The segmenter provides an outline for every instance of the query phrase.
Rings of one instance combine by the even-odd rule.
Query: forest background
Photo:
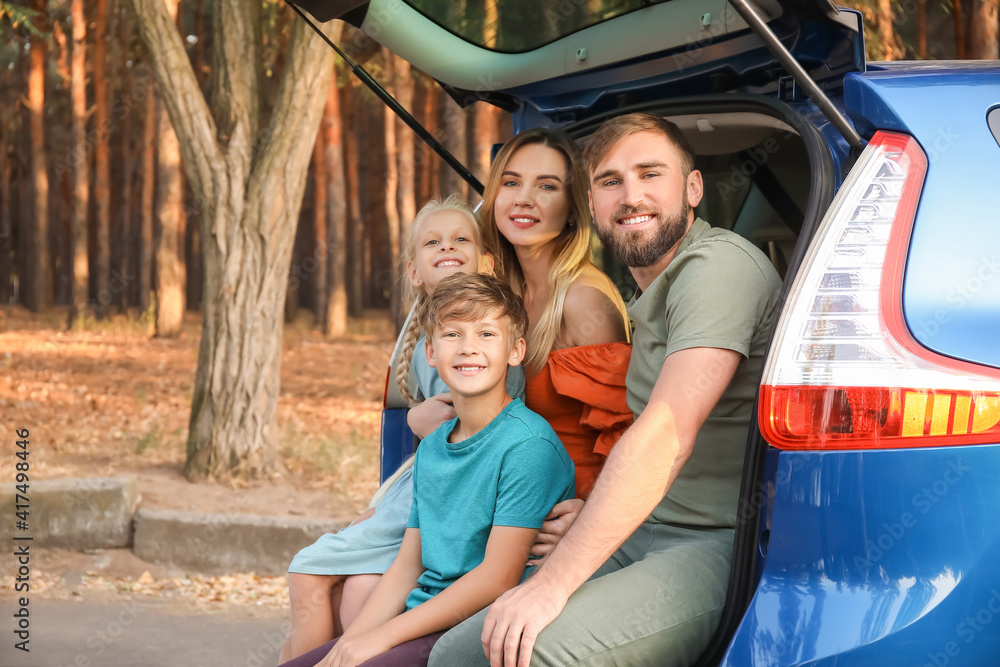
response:
[[[357,507],[374,486],[379,408],[385,365],[404,303],[398,269],[399,249],[417,209],[430,197],[456,192],[471,201],[476,194],[345,68],[309,33],[285,3],[274,0],[240,3],[198,0],[0,0],[0,367],[0,409],[13,424],[27,419],[46,432],[37,452],[50,475],[103,474],[151,461],[192,479],[242,479],[293,474],[318,489],[335,487]],[[850,3],[865,14],[868,60],[998,58],[998,0],[872,0]],[[431,79],[351,27],[337,23],[325,29],[483,182],[488,171],[491,147],[511,135],[510,116],[482,100],[462,108]],[[262,221],[225,217],[206,153],[231,156],[241,135],[248,170],[257,169],[264,183],[301,168],[300,183],[281,193],[288,220],[271,219],[262,252],[277,261],[260,269],[263,300],[230,305],[225,294],[227,271],[253,273],[245,254],[217,250],[208,229],[246,230]],[[262,192],[236,192],[252,208],[277,194],[266,186]],[[250,62],[239,63],[228,47],[252,42]],[[229,320],[237,321],[237,344],[224,343]],[[491,0],[485,0],[483,32],[488,35]],[[244,90],[250,90],[249,112],[238,108]]]

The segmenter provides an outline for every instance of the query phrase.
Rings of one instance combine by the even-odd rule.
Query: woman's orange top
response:
[[[579,498],[588,497],[607,456],[618,439],[634,420],[626,402],[625,380],[631,354],[631,346],[623,342],[565,348],[551,352],[545,365],[534,377],[528,380],[525,389],[525,404],[532,410],[546,419],[559,437],[576,467],[576,493]]]

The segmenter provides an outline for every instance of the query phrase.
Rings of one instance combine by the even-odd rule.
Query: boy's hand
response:
[[[392,647],[381,644],[373,632],[367,632],[352,636],[342,636],[323,660],[317,663],[316,667],[354,667],[383,653]]]
[[[575,521],[584,505],[584,500],[574,498],[557,503],[547,515],[532,547],[527,565],[534,566],[541,565]]]
[[[407,422],[414,434],[423,440],[442,424],[456,417],[456,413],[452,404],[452,397],[450,392],[445,392],[428,398],[420,404],[409,409],[407,416]]]

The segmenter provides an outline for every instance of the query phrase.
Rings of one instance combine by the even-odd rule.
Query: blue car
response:
[[[376,0],[369,2],[311,0],[299,3],[320,20],[342,17],[440,81],[463,105],[482,99],[512,112],[515,131],[541,125],[561,127],[582,142],[609,116],[644,110],[668,117],[686,131],[706,185],[698,216],[747,237],[767,254],[785,281],[783,301],[760,386],[756,426],[749,434],[727,611],[702,665],[1000,665],[1000,64],[993,62],[865,63],[861,15],[823,1],[622,0],[455,3],[438,0]],[[389,392],[383,435],[383,474],[390,473],[411,445],[399,397]],[[631,285],[627,272],[606,257],[603,265],[628,298]]]

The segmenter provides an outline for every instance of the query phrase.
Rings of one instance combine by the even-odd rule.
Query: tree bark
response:
[[[325,145],[328,174],[328,192],[327,257],[329,270],[328,293],[323,331],[327,337],[339,337],[346,334],[348,320],[347,273],[347,237],[348,219],[343,152],[343,133],[340,96],[336,70],[329,89],[324,112],[323,130],[326,135]]]
[[[117,242],[113,244],[112,261],[115,270],[121,274],[123,283],[121,291],[114,295],[114,302],[120,312],[126,312],[129,305],[129,293],[134,287],[135,276],[130,276],[130,254],[132,247],[130,242],[134,237],[132,230],[134,152],[132,144],[133,124],[132,105],[134,101],[132,85],[134,81],[126,62],[131,55],[132,35],[131,7],[117,5],[119,17],[119,37],[117,41],[124,56],[119,62],[113,53],[112,57],[119,67],[120,99],[123,105],[119,110],[111,109],[121,123],[119,141],[121,168],[121,188],[120,203],[115,224],[116,229],[112,236]]]
[[[952,13],[954,25],[956,50],[956,58],[961,60],[967,58],[964,14],[961,0],[952,0]]]
[[[443,121],[444,145],[461,163],[468,164],[467,140],[467,111],[456,104],[442,88],[440,92],[439,103],[443,110]],[[445,168],[440,178],[441,196],[456,194],[467,201],[469,194],[468,184],[451,168]]]
[[[12,208],[13,207],[11,182],[12,168],[8,153],[9,149],[8,143],[11,135],[8,124],[13,119],[9,118],[0,118],[0,305],[5,305],[11,302],[12,294],[12,251],[13,241]]]
[[[1000,29],[1000,21],[998,11],[1000,7],[1000,0],[972,0],[969,36],[969,57],[975,59],[1000,59],[1000,41],[998,41],[998,29]]]
[[[475,128],[474,132],[476,151],[475,159],[471,167],[481,182],[485,183],[490,172],[492,146],[496,143],[499,133],[499,108],[481,100],[475,104]]]
[[[93,74],[95,101],[94,112],[95,160],[94,191],[96,203],[97,254],[96,261],[96,273],[98,289],[96,314],[100,318],[105,317],[112,300],[112,289],[118,286],[117,280],[113,285],[110,273],[110,211],[109,170],[109,143],[110,123],[108,119],[108,102],[106,68],[106,28],[107,0],[96,0],[95,37]]]
[[[156,112],[158,131],[157,150],[155,219],[159,224],[158,242],[155,249],[156,263],[155,287],[156,293],[155,333],[156,337],[175,338],[180,335],[185,303],[185,291],[180,254],[183,247],[182,227],[183,205],[183,188],[181,159],[179,141],[164,108],[162,97],[166,91],[158,89]],[[179,0],[165,0],[167,9],[173,22],[177,21]],[[170,28],[177,32],[176,26]]]
[[[142,152],[142,177],[140,215],[140,225],[138,237],[139,249],[138,277],[139,283],[139,311],[144,314],[148,312],[151,304],[152,290],[153,227],[156,162],[155,158],[156,142],[156,99],[154,77],[151,69],[147,75],[146,102],[143,131]]]
[[[364,229],[361,218],[358,134],[361,122],[357,112],[359,93],[354,88],[350,80],[343,88],[344,97],[343,108],[349,111],[349,126],[353,131],[344,132],[344,139],[348,178],[347,183],[348,218],[348,243],[351,249],[349,256],[349,282],[348,311],[350,316],[358,317],[362,315],[364,304]]]
[[[314,142],[313,161],[314,187],[314,242],[311,256],[316,265],[313,277],[315,298],[314,311],[316,321],[326,330],[328,244],[328,178],[326,159],[326,142],[328,138],[325,128],[327,121],[327,110],[325,107],[323,119]],[[329,105],[329,95],[327,95],[327,108]],[[334,87],[336,83],[332,83],[330,89]]]
[[[883,53],[883,60],[890,61],[896,60],[894,31],[892,19],[892,7],[891,0],[878,0],[877,11],[878,21],[878,25]]]
[[[279,88],[270,127],[258,132],[261,82],[260,3],[216,3],[213,15],[213,109],[204,100],[180,38],[162,1],[133,0],[142,34],[155,59],[163,99],[180,142],[184,168],[198,201],[203,203],[202,236],[205,259],[205,278],[203,326],[188,438],[186,470],[191,477],[252,475],[267,469],[274,456],[281,355],[281,317],[295,227],[301,205],[309,159],[332,70],[333,53],[299,21],[295,24],[292,50]]]
[[[72,217],[73,257],[73,291],[68,326],[81,327],[86,314],[88,298],[89,270],[87,238],[87,217],[89,201],[89,161],[86,155],[87,138],[86,133],[87,114],[85,56],[86,52],[86,24],[83,8],[83,0],[72,0],[71,9],[72,30],[71,83],[73,142],[77,162],[73,169],[73,213]]]
[[[396,114],[385,108],[384,115],[385,157],[386,161],[384,200],[391,275],[390,294],[390,314],[398,333],[403,320],[402,309],[402,288],[399,261],[401,233],[400,214],[397,201],[399,186],[399,159],[396,128]],[[382,55],[385,69],[386,86],[392,93],[395,88],[396,56],[383,46]]]
[[[52,284],[52,267],[49,244],[49,182],[45,147],[44,120],[46,58],[47,47],[46,37],[32,34],[30,38],[30,64],[28,106],[30,116],[31,162],[34,201],[33,250],[32,264],[33,282],[29,307],[36,312],[51,306],[53,293]],[[32,9],[37,13],[34,19],[35,26],[44,31],[48,29],[47,0],[32,0]]]

